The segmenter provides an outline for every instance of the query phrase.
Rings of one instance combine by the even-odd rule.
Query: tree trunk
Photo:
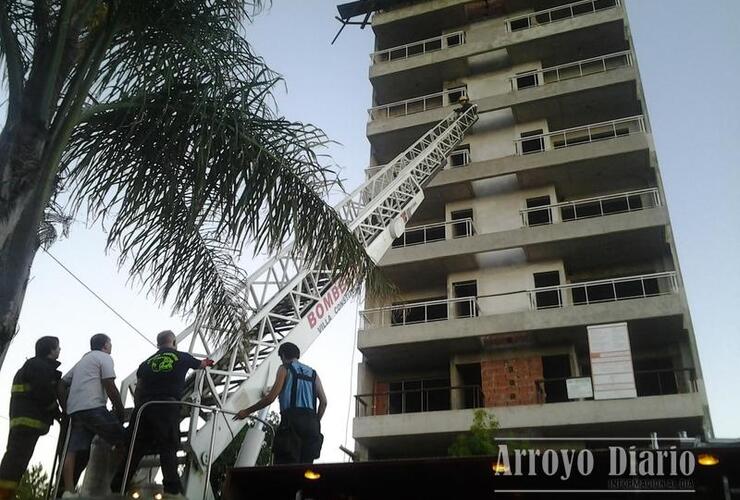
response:
[[[21,120],[15,128],[8,123],[0,136],[0,170],[2,177],[0,188],[0,361],[4,358],[10,343],[17,331],[17,324],[24,298],[33,260],[39,245],[38,229],[43,219],[44,211],[50,200],[56,168],[42,164],[46,134],[43,126],[23,125]]]

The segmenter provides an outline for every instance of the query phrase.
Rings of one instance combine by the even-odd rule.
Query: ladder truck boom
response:
[[[272,381],[280,364],[276,349],[283,340],[290,340],[304,352],[337,314],[348,298],[349,290],[334,271],[307,261],[289,244],[248,278],[242,296],[246,316],[244,332],[235,344],[215,347],[206,326],[195,322],[177,336],[178,346],[188,346],[189,353],[208,356],[217,362],[213,368],[199,372],[190,380],[185,400],[218,406],[226,410],[237,411],[256,402]],[[413,144],[334,207],[374,261],[378,262],[390,247],[394,239],[402,234],[408,221],[424,198],[423,187],[436,173],[478,118],[476,105],[449,114]],[[196,407],[188,415],[189,425],[185,446],[188,451],[185,481],[187,497],[199,498],[204,490],[207,463],[218,457],[248,421],[232,421],[227,415],[219,414],[205,420]],[[248,433],[238,460],[238,465],[254,465],[264,436],[257,428]],[[123,402],[134,391],[136,376],[134,372],[122,381]]]

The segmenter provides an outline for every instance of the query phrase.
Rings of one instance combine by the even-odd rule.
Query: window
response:
[[[530,24],[529,17],[523,17],[525,18],[515,19],[509,23],[511,31],[515,31],[529,28]]]
[[[529,210],[526,212],[527,216],[527,222],[528,226],[532,226],[552,224],[551,210],[549,207],[550,203],[550,195],[526,199],[526,208],[530,209],[541,206],[549,208],[543,208],[538,210]]]
[[[535,300],[537,309],[544,309],[562,306],[561,293],[559,289],[535,292]],[[541,288],[552,287],[560,285],[560,276],[558,271],[553,271],[549,272],[534,273],[534,280],[535,288]]]
[[[463,38],[461,34],[459,33],[455,33],[457,34],[451,35],[446,37],[446,43],[448,47],[453,47],[459,45],[463,43]]]
[[[407,380],[389,383],[389,414],[409,413],[446,410],[450,409],[449,387],[450,383],[449,379],[428,379],[424,380]]]
[[[477,297],[477,282],[474,280],[462,282],[452,283],[454,299],[463,299],[467,297]],[[478,314],[476,301],[472,299],[470,300],[461,300],[455,302],[455,318],[467,318],[477,316]]]
[[[450,154],[448,158],[448,164],[449,168],[455,168],[459,167],[464,166],[470,163],[470,145],[464,145],[459,147],[454,150]]]
[[[558,355],[542,356],[543,374],[544,381],[543,386],[545,399],[545,403],[564,402],[568,401],[566,379],[571,376],[570,363],[570,357],[567,355]]]
[[[457,87],[447,90],[448,94],[447,93],[448,99],[448,104],[452,105],[457,103],[461,97],[467,95],[467,86],[460,86],[462,87]]]
[[[532,87],[536,87],[538,84],[538,73],[524,72],[522,73],[528,73],[530,74],[525,74],[516,77],[516,86],[518,90],[520,90]]]
[[[473,234],[472,222],[473,218],[473,209],[465,209],[451,212],[451,221],[461,220],[462,222],[452,224],[452,237],[455,238],[467,237]]]
[[[527,154],[544,151],[544,137],[541,137],[543,130],[541,129],[521,133],[519,138],[525,139],[529,137],[533,137],[532,139],[520,141],[521,147],[521,154]]]

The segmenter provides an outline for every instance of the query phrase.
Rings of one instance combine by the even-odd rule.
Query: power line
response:
[[[154,343],[140,331],[127,320],[114,308],[99,295],[86,284],[48,250],[44,249],[44,252],[50,257],[71,276],[88,291],[99,301],[104,305],[120,319],[140,336],[152,346],[157,347]]]

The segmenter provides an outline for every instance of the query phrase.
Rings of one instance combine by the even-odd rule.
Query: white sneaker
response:
[[[65,491],[62,495],[61,499],[62,498],[79,498],[80,495],[79,494],[75,492]]]

